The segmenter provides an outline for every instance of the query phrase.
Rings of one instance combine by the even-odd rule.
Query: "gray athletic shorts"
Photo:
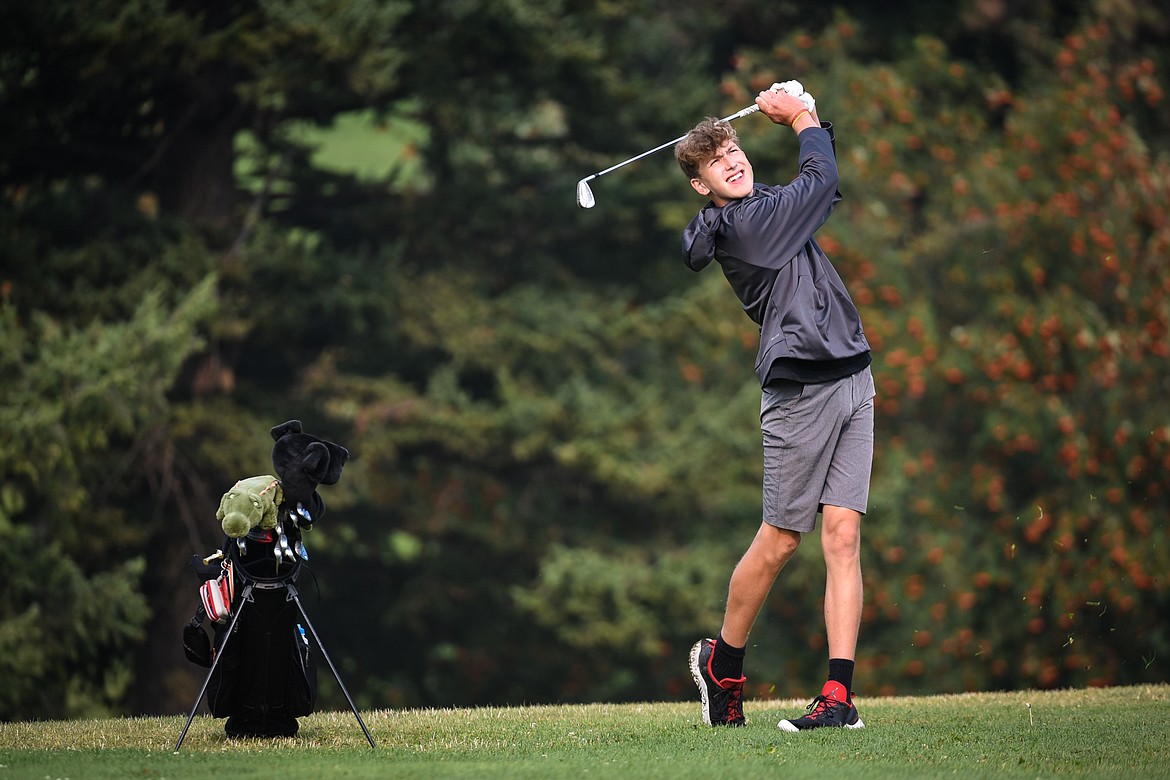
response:
[[[803,533],[814,530],[817,515],[823,505],[838,506],[866,513],[874,442],[874,383],[869,367],[853,375],[833,382],[808,384],[787,380],[774,380],[764,388],[761,406],[761,424],[764,452],[763,521],[774,526]]]

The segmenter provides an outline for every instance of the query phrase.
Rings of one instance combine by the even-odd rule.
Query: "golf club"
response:
[[[588,182],[669,147],[672,147],[684,139],[686,135],[680,137],[591,175],[579,181],[577,185],[576,197],[578,206],[582,208],[591,208],[597,203]],[[759,111],[759,106],[754,104],[720,120],[725,122],[729,122]]]
[[[685,134],[680,137],[589,176],[579,181],[577,185],[576,196],[578,206],[582,208],[592,208],[596,201],[588,182],[599,177],[667,148],[675,145],[685,138]],[[784,91],[803,100],[811,112],[816,104],[812,96],[804,92],[803,85],[797,81],[793,80],[782,83],[774,83],[769,89],[774,92]],[[724,122],[730,122],[761,110],[754,104],[720,120]]]

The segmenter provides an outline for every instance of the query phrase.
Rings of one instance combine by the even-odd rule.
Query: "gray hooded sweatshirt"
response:
[[[760,326],[761,339],[755,369],[762,386],[777,378],[813,383],[830,381],[854,374],[870,364],[870,347],[864,335],[859,314],[834,266],[813,237],[841,197],[837,189],[838,178],[831,125],[826,122],[822,128],[807,128],[799,134],[799,175],[789,184],[777,187],[755,183],[752,194],[720,208],[709,202],[684,230],[682,241],[684,260],[691,269],[699,272],[713,261],[718,262],[747,315]]]

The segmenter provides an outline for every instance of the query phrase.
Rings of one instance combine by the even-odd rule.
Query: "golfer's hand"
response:
[[[787,126],[792,126],[800,113],[809,111],[800,99],[782,91],[765,90],[760,92],[755,101],[763,113],[776,124]],[[808,113],[809,120],[820,124]]]

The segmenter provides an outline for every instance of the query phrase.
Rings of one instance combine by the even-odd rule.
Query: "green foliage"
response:
[[[238,478],[268,471],[268,427],[294,417],[353,451],[341,484],[323,489],[331,512],[308,539],[320,584],[320,628],[365,706],[690,698],[682,654],[697,636],[715,631],[729,572],[759,523],[759,395],[750,368],[758,336],[714,269],[695,277],[678,262],[678,231],[698,206],[666,153],[596,181],[597,209],[573,206],[575,181],[686,130],[699,116],[734,111],[775,80],[802,79],[836,127],[845,199],[819,236],[859,302],[875,352],[880,440],[864,546],[868,593],[858,680],[883,693],[1140,682],[1166,677],[1165,505],[1168,493],[1168,197],[1165,12],[1137,3],[1024,3],[1007,26],[992,3],[895,12],[847,2],[855,17],[783,4],[741,3],[717,10],[660,2],[349,3],[255,0],[222,7],[156,2],[77,4],[55,1],[0,9],[0,490],[0,544],[9,573],[0,603],[0,670],[20,680],[0,694],[0,717],[185,709],[198,684],[178,652],[176,604],[195,606],[195,585],[183,562],[218,545],[217,499]],[[755,627],[748,669],[754,696],[805,695],[822,673],[821,561],[809,538]],[[790,175],[796,142],[757,116],[737,125],[761,180]]]
[[[0,561],[9,573],[0,603],[0,671],[8,681],[0,695],[0,721],[20,717],[93,717],[118,713],[135,678],[130,651],[144,639],[143,631],[148,615],[140,584],[145,562],[140,558],[119,561],[89,576],[67,555],[68,546],[55,541],[44,541],[33,529],[18,525],[1,534]]]
[[[127,320],[73,325],[34,311],[25,322],[7,301],[0,313],[0,369],[0,539],[6,583],[0,605],[0,662],[11,681],[0,698],[0,718],[92,715],[116,711],[134,679],[129,652],[141,641],[148,616],[140,581],[144,570],[143,547],[150,530],[118,506],[119,486],[133,462],[133,448],[166,414],[166,395],[184,358],[200,343],[194,333],[212,308],[213,278],[196,286],[173,311],[163,307],[160,294],[149,294]]]
[[[556,297],[528,285],[491,298],[474,295],[476,279],[469,274],[416,274],[403,267],[394,273],[402,329],[399,353],[425,355],[437,367],[423,386],[356,377],[338,369],[349,360],[348,351],[334,352],[310,373],[307,393],[329,399],[329,414],[364,432],[359,456],[348,468],[342,486],[345,508],[311,544],[338,569],[348,560],[379,561],[378,579],[337,577],[334,599],[353,605],[337,628],[364,620],[410,632],[438,621],[451,628],[429,656],[408,649],[372,647],[358,654],[371,686],[393,701],[435,698],[472,703],[479,696],[521,696],[534,679],[557,679],[558,696],[628,698],[644,685],[630,669],[648,663],[658,666],[697,630],[701,616],[713,617],[734,553],[718,529],[720,516],[758,514],[758,466],[751,452],[758,392],[740,369],[749,362],[754,333],[726,315],[741,316],[716,278],[699,285],[689,295],[651,306],[574,291]],[[711,543],[707,558],[677,548],[682,517],[688,534]],[[592,576],[607,571],[608,586],[587,591],[571,608],[565,600]],[[565,654],[591,633],[608,648],[606,654]],[[494,628],[460,617],[467,610],[512,616]],[[635,598],[650,623],[613,606],[612,599]],[[362,597],[371,587],[403,595],[383,606]],[[551,614],[568,609],[578,614],[577,629],[558,627]],[[710,458],[718,458],[732,478],[713,484]],[[527,671],[519,674],[508,661],[517,654],[532,659]],[[687,449],[696,436],[708,437],[702,458]],[[663,686],[676,675],[668,664],[655,677]],[[449,669],[461,686],[427,670]],[[546,581],[554,570],[562,573],[560,587]],[[531,621],[532,630],[516,632],[516,621]],[[605,613],[609,630],[594,621]],[[583,688],[582,679],[606,680]],[[702,587],[683,587],[698,578]]]
[[[1161,102],[1157,85],[1125,88],[1151,62],[1140,52],[1121,53],[1125,26],[1089,19],[1052,52],[1053,80],[1014,91],[949,59],[941,43],[923,39],[900,68],[851,66],[848,54],[853,27],[845,20],[802,62],[799,44],[784,49],[812,73],[828,72],[834,98],[820,103],[822,114],[837,116],[844,191],[866,194],[844,205],[827,230],[877,348],[879,428],[890,433],[878,446],[874,509],[867,524],[869,591],[862,665],[890,691],[1105,684],[1147,679],[1170,650],[1170,636],[1150,616],[1165,606],[1166,545],[1152,515],[1170,494],[1165,361],[1170,354],[1170,299],[1160,266],[1170,239],[1165,206],[1170,169],[1123,120],[1129,101]]]

